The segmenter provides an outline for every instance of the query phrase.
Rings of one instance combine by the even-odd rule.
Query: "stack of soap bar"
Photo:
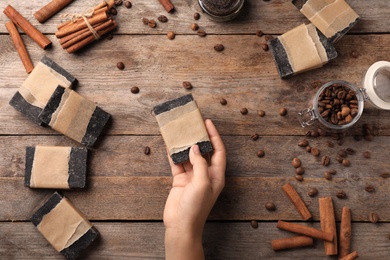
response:
[[[307,25],[303,24],[269,41],[269,43],[278,71],[281,78],[287,78],[293,75],[317,68],[321,67],[329,61],[337,57],[337,53],[334,47],[322,33],[316,29],[312,23]]]
[[[67,259],[74,259],[88,246],[95,240],[98,235],[98,232],[79,210],[65,197],[56,192],[32,215],[31,220],[32,222],[47,240],[57,251],[62,253]]]
[[[70,147],[48,146],[38,146],[34,147],[26,147],[25,186],[32,188],[70,189],[77,189],[84,188],[86,183],[87,154],[88,150],[84,147]]]
[[[38,64],[29,75],[25,81],[10,101],[10,105],[30,118],[35,123],[41,125],[41,121],[38,117],[42,110],[46,105],[58,85],[68,88],[74,87],[78,82],[76,78],[75,78],[54,62],[45,56],[44,56]]]
[[[359,19],[359,15],[343,0],[292,0],[292,2],[300,11],[303,14],[333,43],[337,41],[346,33],[357,23]]]
[[[67,136],[80,143],[89,147],[93,146],[110,117],[110,114],[104,111],[94,103],[86,99],[71,89],[58,86],[45,107],[39,116],[39,119],[50,126],[55,130]]]
[[[158,122],[162,136],[172,159],[175,164],[179,164],[189,160],[189,151],[192,145],[197,144],[199,147],[202,155],[213,151],[212,147],[203,119],[196,103],[191,94],[189,94],[154,107],[154,113]]]

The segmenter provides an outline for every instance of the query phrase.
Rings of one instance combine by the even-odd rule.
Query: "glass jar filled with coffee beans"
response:
[[[297,114],[302,127],[306,127],[318,122],[330,130],[344,130],[354,125],[362,115],[365,101],[369,101],[373,105],[379,109],[390,110],[390,62],[384,61],[380,61],[372,65],[366,73],[363,83],[363,88],[359,88],[353,84],[349,82],[341,80],[336,80],[325,83],[317,92],[313,100],[313,107],[304,109]]]
[[[213,20],[218,22],[222,22],[231,20],[235,18],[240,12],[244,4],[244,0],[194,0],[195,8],[206,14]]]

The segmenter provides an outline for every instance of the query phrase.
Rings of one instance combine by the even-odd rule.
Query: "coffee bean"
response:
[[[308,194],[310,197],[314,197],[318,194],[318,190],[317,189],[312,187],[313,188],[309,188],[308,193]]]
[[[364,158],[368,158],[367,159],[371,158],[371,153],[368,151],[367,151],[363,153]]]
[[[310,136],[314,137],[318,137],[319,135],[318,131],[314,130],[311,130],[310,132]]]
[[[197,12],[193,14],[195,15],[193,16],[194,20],[199,20],[200,18],[200,14]]]
[[[123,70],[125,67],[124,63],[122,62],[118,62],[117,65],[116,65],[119,70]]]
[[[351,56],[356,59],[356,58],[360,57],[359,56],[358,52],[354,50],[354,51],[351,52]]]
[[[173,31],[169,31],[168,33],[167,31],[167,38],[171,40],[173,40],[175,37],[175,33]]]
[[[152,19],[148,21],[148,26],[151,28],[156,28],[157,26],[157,24],[155,20]]]
[[[131,88],[131,93],[135,94],[139,93],[139,88],[136,86],[135,86]]]
[[[295,168],[297,168],[301,166],[301,160],[299,158],[295,157],[296,158],[293,158],[292,162],[292,166]]]
[[[203,30],[198,30],[197,33],[197,35],[201,37],[205,37],[206,36],[206,32]]]
[[[379,221],[379,215],[375,212],[371,212],[369,215],[369,220],[370,222],[375,224],[376,223]]]
[[[265,153],[263,150],[258,150],[257,152],[257,156],[261,158],[262,157],[264,157]]]
[[[194,31],[198,30],[199,28],[198,24],[194,23],[191,25],[191,29]]]
[[[257,30],[256,33],[256,34],[258,37],[262,37],[264,34],[261,30]]]
[[[298,175],[303,175],[304,173],[304,168],[303,167],[299,167],[295,169],[295,173]]]
[[[321,128],[318,128],[318,132],[320,136],[327,136],[328,134],[326,131]]]
[[[334,143],[331,141],[326,141],[327,146],[331,148],[334,147]]]
[[[338,155],[341,157],[346,157],[347,156],[347,152],[345,150],[341,149],[338,151]]]
[[[306,146],[305,149],[308,153],[310,153],[312,148],[310,147],[312,146]]]
[[[144,150],[144,154],[147,155],[151,154],[150,153],[150,147],[146,146]]]
[[[342,165],[347,167],[350,166],[350,161],[347,159],[343,159],[342,161]]]
[[[276,210],[276,208],[275,204],[271,202],[267,202],[265,205],[265,208],[270,211],[272,211]]]
[[[280,108],[279,113],[280,116],[285,116],[287,113],[287,109],[285,108]]]
[[[259,112],[258,110],[258,114],[260,117],[264,117],[265,115],[265,111],[261,110]]]
[[[311,152],[315,157],[316,155],[316,157],[320,155],[320,150],[317,148],[311,148]]]
[[[220,104],[222,105],[226,105],[227,104],[227,100],[223,98],[220,99]]]
[[[356,151],[352,148],[347,148],[346,150],[347,154],[351,155],[355,154]]]
[[[118,13],[116,8],[114,7],[112,7],[109,11],[111,15],[112,15],[116,16]]]
[[[248,109],[246,108],[241,108],[240,111],[240,113],[244,115],[248,114]]]
[[[326,171],[324,173],[324,178],[327,180],[332,180],[332,174],[330,172]]]
[[[252,228],[257,229],[258,227],[258,222],[256,220],[252,220],[250,223]]]
[[[388,172],[384,172],[380,174],[380,178],[381,177],[385,179],[390,177],[390,173]]]
[[[123,1],[121,0],[115,0],[114,3],[115,6],[119,6],[122,5]]]
[[[251,136],[251,138],[254,142],[255,141],[259,139],[259,136],[256,132],[255,134]]]
[[[328,156],[323,156],[321,162],[323,166],[328,166],[330,163],[330,157]]]
[[[265,35],[265,41],[267,42],[273,39],[274,37],[271,35]]]
[[[372,185],[369,184],[365,186],[365,191],[369,192],[370,193],[374,192],[375,191],[375,187]]]
[[[305,139],[303,139],[298,142],[298,146],[303,147],[307,147],[309,144],[309,142]]]
[[[221,44],[217,44],[215,45],[214,46],[214,50],[217,50],[215,51],[220,52],[224,50],[224,46]]]
[[[192,87],[193,87],[191,83],[187,81],[183,81],[185,82],[182,82],[182,86],[186,89],[192,89]]]
[[[108,40],[112,40],[113,39],[113,35],[110,33],[109,32],[106,36],[107,41]]]
[[[297,181],[303,181],[304,179],[305,178],[301,175],[296,175],[295,178]]]
[[[132,7],[132,3],[129,1],[125,1],[124,4],[126,8],[131,8]]]
[[[158,21],[160,21],[161,23],[165,23],[168,22],[168,18],[164,15],[160,15],[159,17],[158,15],[158,19],[157,17]]]
[[[336,156],[336,161],[339,161],[337,162],[342,163],[343,159],[342,157],[338,156]]]
[[[325,171],[328,172],[332,175],[336,175],[337,173],[337,171],[333,169]]]
[[[347,197],[345,192],[342,190],[340,190],[336,192],[336,197],[337,197],[341,199],[345,199]]]
[[[261,45],[263,46],[262,47],[263,51],[268,51],[269,49],[269,45],[265,43]]]
[[[145,18],[143,18],[142,21],[145,25],[148,25],[149,21],[149,19]]]

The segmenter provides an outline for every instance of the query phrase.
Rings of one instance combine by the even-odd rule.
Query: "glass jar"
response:
[[[349,82],[341,80],[336,80],[325,83],[317,92],[313,100],[313,106],[310,108],[305,108],[297,114],[302,127],[306,127],[318,122],[319,124],[327,129],[338,131],[342,131],[348,129],[356,123],[362,115],[365,101],[369,101],[374,106],[380,109],[390,110],[390,62],[384,61],[380,61],[373,64],[367,71],[363,81],[363,88],[359,88],[353,84]],[[347,120],[343,117],[338,117],[337,113],[342,111],[334,111],[333,108],[327,106],[323,102],[324,91],[333,86],[337,86],[340,85],[347,89],[351,90],[355,95],[352,109],[355,110],[352,116]],[[328,110],[335,114],[330,118],[324,115],[325,111]],[[330,102],[334,102],[334,92],[333,97],[329,97]],[[324,106],[328,109],[322,109]],[[342,124],[338,124],[338,122],[342,122]],[[350,101],[346,101],[348,104]],[[329,91],[327,94],[330,95]],[[357,108],[355,105],[356,102]]]
[[[231,20],[235,18],[240,12],[244,4],[244,0],[195,0],[195,8],[206,14],[213,20],[219,22],[223,22]]]

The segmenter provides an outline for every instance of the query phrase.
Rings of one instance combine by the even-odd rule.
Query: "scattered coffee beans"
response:
[[[328,166],[330,163],[330,157],[328,156],[323,156],[321,162],[323,166]]]
[[[297,181],[303,181],[304,179],[305,178],[301,175],[296,175],[295,178]]]
[[[357,51],[355,50],[351,52],[351,56],[356,59],[357,57],[358,59],[359,55]]]
[[[303,167],[299,167],[295,169],[295,173],[298,175],[303,175],[304,173],[305,172]]]
[[[161,15],[157,18],[158,20],[159,21],[163,23],[164,23],[168,22],[168,18],[164,15]]]
[[[380,174],[380,178],[381,177],[385,179],[390,177],[390,173],[388,172],[384,172]]]
[[[346,197],[346,193],[342,190],[340,190],[336,192],[336,197],[338,197],[340,199],[345,199]]]
[[[295,157],[296,158],[293,158],[292,162],[292,166],[295,168],[297,168],[301,166],[301,160],[299,158]]]
[[[195,15],[193,16],[194,20],[199,20],[200,18],[200,14],[197,12],[193,14]]]
[[[182,84],[182,86],[186,89],[192,89],[192,87],[193,87],[191,83],[187,81],[184,81]]]
[[[261,37],[265,34],[260,30],[258,30],[257,32],[256,30],[256,35],[259,37]]]
[[[191,28],[194,32],[195,31],[199,29],[199,27],[197,23],[193,23],[191,26]]]
[[[347,154],[352,155],[353,155],[357,152],[352,148],[347,148],[346,150]]]
[[[259,139],[259,136],[256,132],[255,134],[251,136],[251,138],[254,142],[255,141]]]
[[[241,108],[240,111],[240,113],[244,115],[248,114],[248,109],[246,108]]]
[[[126,8],[131,8],[132,7],[132,3],[129,1],[125,1],[124,4]]]
[[[109,11],[111,15],[112,15],[116,16],[118,13],[116,8],[114,7],[112,7]]]
[[[358,113],[358,102],[356,92],[348,87],[340,84],[335,83],[322,91],[319,96],[318,101],[318,110],[322,118],[328,122],[334,125],[342,125],[350,123],[353,119]]]
[[[378,222],[379,220],[379,216],[376,212],[372,212],[369,214],[369,218],[370,222],[374,223],[374,224]]]
[[[303,147],[307,147],[309,144],[309,142],[305,139],[303,139],[298,142],[298,146]]]
[[[327,146],[331,148],[334,147],[334,143],[333,142],[328,140],[329,141],[326,141]]]
[[[263,150],[258,150],[257,152],[257,156],[261,158],[262,157],[264,157],[265,153]]]
[[[114,3],[115,6],[119,6],[122,5],[123,1],[121,0],[115,0]]]
[[[279,113],[280,116],[285,116],[287,113],[287,109],[285,108],[280,108]]]
[[[337,162],[338,161],[340,163],[342,163],[343,159],[343,158],[339,156],[335,156],[337,157],[335,158]]]
[[[262,47],[263,51],[268,51],[269,49],[269,45],[265,43],[261,45],[263,46]]]
[[[329,170],[326,171],[328,172],[332,175],[336,175],[337,173],[337,171],[333,169]]]
[[[309,188],[308,193],[308,194],[310,197],[314,197],[318,194],[318,190],[316,188],[312,187],[313,188]]]
[[[316,130],[310,130],[312,131],[308,131],[310,132],[310,136],[313,137],[318,137],[319,136],[319,132]]]
[[[342,161],[342,165],[347,167],[350,166],[350,161],[347,159],[343,159]]]
[[[223,98],[220,99],[220,104],[222,105],[226,105],[227,104],[227,100]]]
[[[369,192],[370,193],[374,192],[375,191],[375,187],[372,185],[369,184],[365,186],[365,191]]]
[[[312,148],[310,147],[312,146],[306,146],[305,149],[308,153],[310,153]]]
[[[267,42],[273,39],[274,37],[271,35],[265,35],[265,41]]]
[[[139,93],[139,88],[136,86],[135,86],[131,88],[131,93],[135,94]]]
[[[367,151],[363,153],[364,158],[368,158],[367,159],[371,158],[371,153],[368,151]]]
[[[116,65],[119,70],[123,70],[125,67],[124,63],[122,62],[118,62],[117,65]]]
[[[113,39],[113,35],[110,33],[109,32],[106,36],[107,41],[108,40],[112,40]]]
[[[173,40],[175,37],[175,33],[173,31],[169,31],[168,33],[167,31],[167,38],[171,40]]]
[[[145,18],[142,19],[143,24],[148,25],[149,21],[149,19]]]
[[[261,110],[258,112],[258,114],[260,117],[264,117],[265,115],[265,111]]]
[[[144,150],[144,154],[147,155],[151,154],[150,153],[150,147],[146,146]]]
[[[156,28],[157,26],[157,24],[155,20],[152,19],[148,21],[148,26],[151,28]]]
[[[265,205],[265,208],[270,211],[274,211],[276,208],[275,204],[271,202],[267,202]]]
[[[215,45],[214,46],[214,50],[218,51],[219,52],[223,51],[224,50],[224,46],[221,44],[217,44]]]
[[[257,229],[258,227],[258,222],[256,220],[252,220],[250,223],[252,228]]]
[[[315,157],[316,155],[316,157],[320,155],[320,150],[317,148],[311,148],[311,152]]]
[[[206,36],[206,32],[203,30],[198,30],[197,33],[197,35],[201,37],[205,37]]]
[[[328,134],[326,131],[321,128],[318,128],[318,132],[320,136],[327,136]]]
[[[345,150],[341,149],[338,151],[338,155],[341,157],[346,157],[347,156],[347,152]]]
[[[327,180],[332,180],[332,175],[329,171],[325,171],[324,174],[324,178]]]

